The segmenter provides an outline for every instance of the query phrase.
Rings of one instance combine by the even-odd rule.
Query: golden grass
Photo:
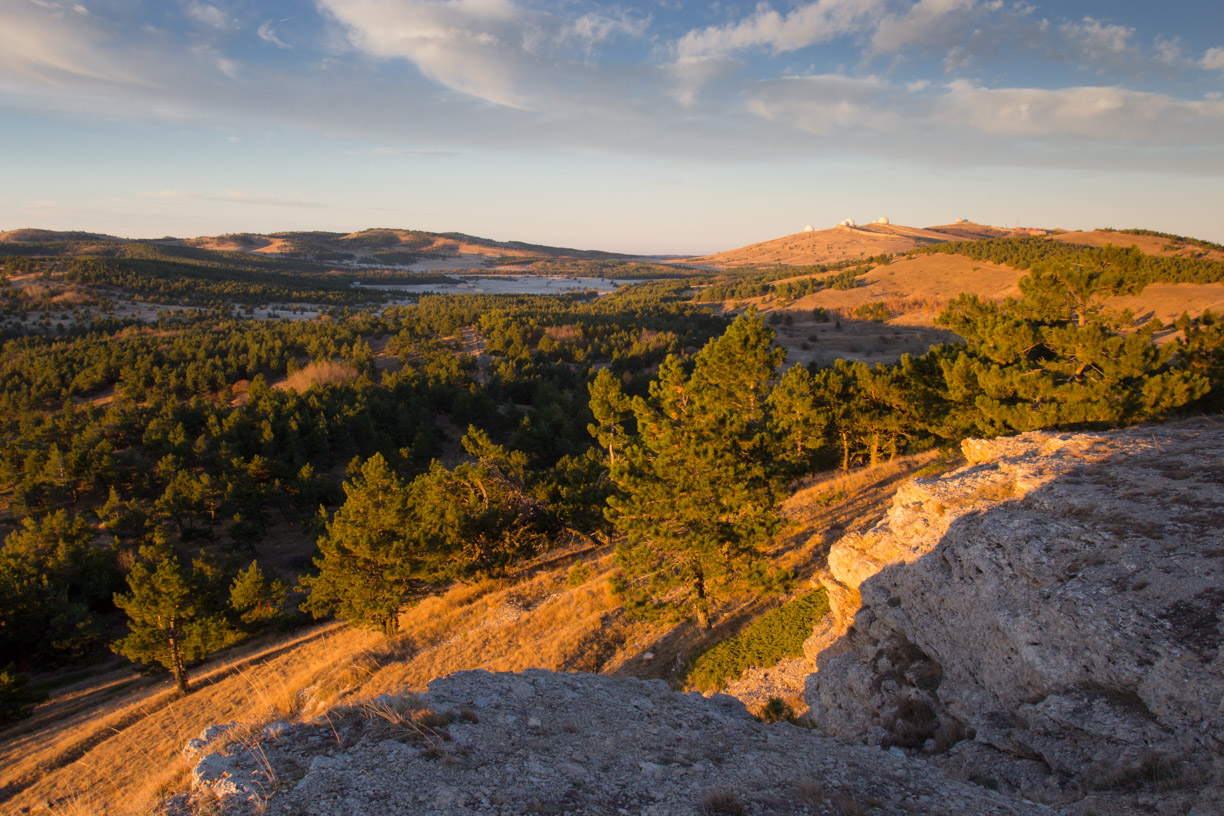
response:
[[[218,660],[192,678],[197,689],[185,697],[178,694],[167,679],[146,685],[122,697],[6,741],[0,754],[0,787],[13,785],[22,789],[3,805],[14,812],[25,806],[35,813],[62,807],[91,808],[97,814],[145,813],[157,799],[185,783],[187,765],[180,752],[185,743],[211,724],[233,721],[261,723],[278,719],[294,709],[299,692],[330,670],[335,655],[356,652],[373,644],[378,637],[332,623],[278,644],[232,652],[228,659]]]
[[[302,393],[315,385],[324,384],[336,384],[354,381],[358,376],[358,371],[351,365],[337,361],[320,361],[308,364],[279,382],[275,383],[273,387],[282,390],[292,390]]]

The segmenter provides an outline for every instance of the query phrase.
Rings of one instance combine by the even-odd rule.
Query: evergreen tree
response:
[[[216,594],[209,570],[198,562],[188,574],[167,546],[145,546],[141,550],[142,559],[135,564],[127,577],[130,594],[114,594],[114,604],[129,616],[129,635],[112,643],[112,649],[134,661],[159,664],[170,670],[180,691],[185,693],[190,690],[186,665],[237,641],[241,637],[211,601]]]
[[[775,482],[778,474],[767,402],[784,351],[772,345],[773,334],[755,314],[740,317],[722,337],[707,344],[695,359],[691,376],[677,356],[668,356],[649,390],[649,398],[631,401],[639,434],[611,470],[619,493],[609,499],[609,519],[628,539],[618,550],[617,561],[628,577],[619,587],[631,606],[665,605],[693,613],[701,627],[710,626],[713,598],[748,574],[759,554],[758,546],[777,528]]]
[[[1157,418],[1204,395],[1210,386],[1203,374],[1176,363],[1177,344],[1156,345],[1154,335],[1161,327],[1157,320],[1131,331],[1132,316],[1107,310],[1100,302],[1108,295],[1134,290],[1137,285],[1125,266],[1131,255],[1117,255],[1119,268],[1106,264],[1090,267],[1051,266],[1037,269],[1020,283],[1024,297],[995,304],[967,294],[955,299],[937,321],[965,338],[967,346],[962,353],[940,359],[952,408],[944,430],[951,435],[971,416],[978,433],[995,434],[1085,423],[1119,424]]]
[[[330,521],[318,543],[321,555],[314,560],[319,574],[301,579],[311,594],[304,607],[318,618],[333,613],[359,627],[380,629],[389,635],[397,632],[399,611],[445,568],[445,554],[421,548],[413,525],[409,491],[380,453],[363,462],[356,476],[344,484],[346,500]]]
[[[230,609],[246,627],[257,628],[275,620],[283,614],[283,609],[289,588],[280,580],[267,575],[258,565],[256,561],[252,561],[248,568],[238,573],[230,586],[228,604]]]

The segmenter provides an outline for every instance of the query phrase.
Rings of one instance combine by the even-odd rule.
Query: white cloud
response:
[[[1175,65],[1181,62],[1183,58],[1180,41],[1176,38],[1168,39],[1159,36],[1155,38],[1154,45],[1157,61],[1166,65]]]
[[[896,90],[886,82],[875,77],[855,78],[839,75],[819,75],[782,78],[761,83],[747,103],[749,112],[768,121],[787,124],[809,133],[822,135],[840,131],[896,131],[902,126],[902,112]]]
[[[691,31],[677,42],[675,49],[677,60],[723,56],[744,50],[764,48],[776,54],[795,50],[831,40],[839,36],[861,31],[878,16],[885,4],[885,0],[819,0],[801,5],[784,16],[765,3],[759,4],[753,14],[738,22]]]
[[[279,38],[274,29],[273,22],[269,20],[260,25],[257,29],[257,36],[262,40],[282,49],[292,49],[292,47]]]
[[[903,12],[884,15],[880,20],[871,38],[871,49],[876,52],[895,53],[912,48],[938,50],[949,50],[981,35],[982,31],[977,24],[985,16],[997,13],[1003,9],[1002,0],[920,0]]]
[[[3,24],[0,28],[0,87],[28,86],[31,81],[37,86],[65,87],[81,82],[111,82],[134,83],[140,81],[108,52],[104,31],[78,15],[62,15],[59,5],[40,2],[33,5],[11,7],[5,11]]]
[[[525,51],[535,38],[528,15],[508,0],[446,0],[437,3],[424,0],[318,0],[319,6],[345,26],[352,44],[364,53],[383,58],[403,58],[412,61],[425,76],[449,88],[508,107],[526,109],[533,106],[523,87],[529,72]]]
[[[1200,67],[1207,70],[1224,70],[1224,47],[1214,47],[1207,50],[1199,63]]]
[[[450,89],[509,108],[524,110],[555,110],[566,106],[572,112],[604,99],[612,70],[588,63],[597,45],[617,37],[641,37],[648,22],[622,14],[590,13],[574,19],[519,6],[510,0],[316,0],[317,5],[344,27],[351,45],[362,53],[382,59],[407,59],[428,78]]]
[[[1091,17],[1084,17],[1082,22],[1068,22],[1059,26],[1059,31],[1066,40],[1070,54],[1082,61],[1093,63],[1107,63],[1120,61],[1136,50],[1132,41],[1134,29],[1120,25],[1103,23]]]
[[[560,32],[560,38],[576,40],[589,53],[594,46],[619,37],[641,38],[645,34],[650,22],[649,18],[633,18],[623,13],[609,16],[599,13],[591,12],[564,24]]]
[[[219,8],[205,3],[193,2],[188,2],[184,8],[187,16],[199,23],[213,28],[222,29],[229,27],[230,21],[225,12]]]
[[[1041,137],[1094,140],[1107,144],[1205,146],[1220,145],[1219,133],[1224,132],[1224,103],[1212,100],[1184,101],[1162,94],[1133,91],[1115,87],[1073,87],[1053,90],[1030,88],[989,89],[975,86],[965,80],[949,84],[949,91],[941,106],[940,116],[950,125],[967,125],[982,133],[1005,137]]]

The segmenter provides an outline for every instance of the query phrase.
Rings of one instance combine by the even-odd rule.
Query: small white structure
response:
[[[888,217],[881,217],[876,219],[875,224],[886,225],[890,223]]]
[[[955,223],[968,223],[967,219],[963,218],[957,218]]]
[[[814,232],[815,230],[814,226],[809,224],[810,225],[806,225],[803,229],[803,232]]]
[[[850,218],[851,219],[846,219],[840,222],[839,226],[854,227],[855,225],[854,219]]]

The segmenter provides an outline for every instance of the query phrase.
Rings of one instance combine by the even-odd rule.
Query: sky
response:
[[[633,253],[697,255],[855,219],[925,227],[965,219],[1002,226],[1147,228],[1224,242],[1224,4],[1216,0],[917,0],[764,0],[760,2],[597,2],[556,0],[0,0],[0,230],[24,227],[85,230],[143,238],[312,229],[346,232],[378,226],[465,233],[491,238]]]

